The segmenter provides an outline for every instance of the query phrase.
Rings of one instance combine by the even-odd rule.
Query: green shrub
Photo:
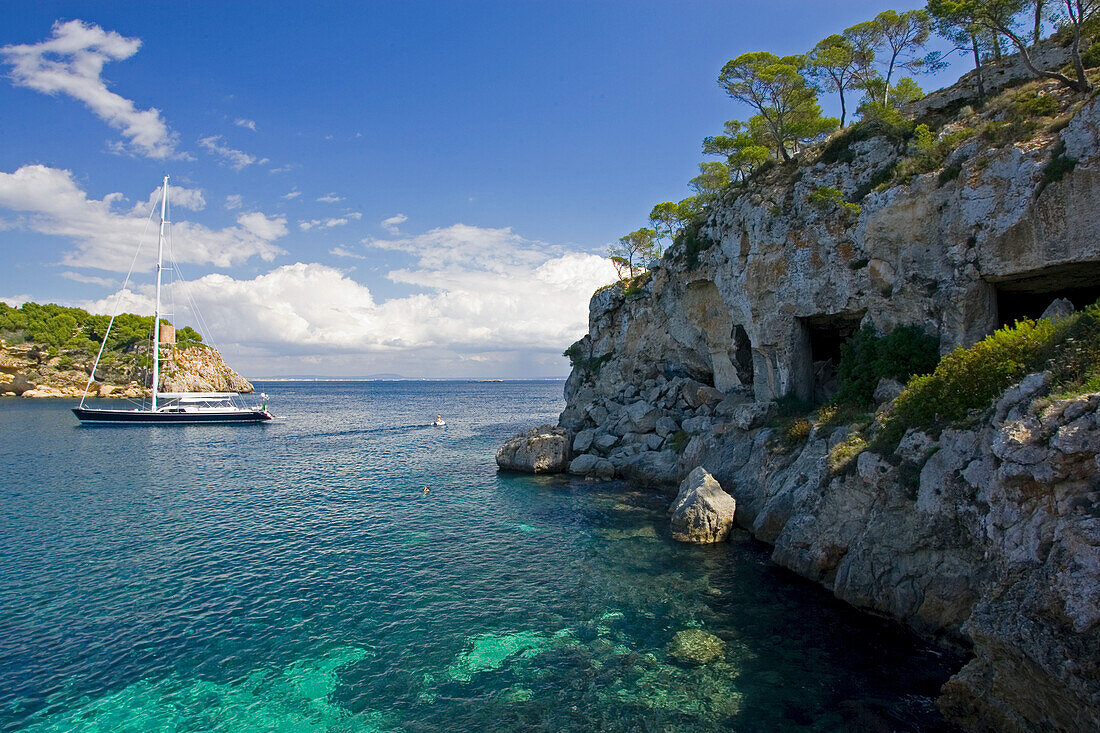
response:
[[[870,446],[860,431],[853,431],[849,436],[831,448],[827,458],[827,466],[831,474],[838,474],[850,466],[854,466],[854,462],[858,455]]]
[[[1092,68],[1100,66],[1100,42],[1094,40],[1087,50],[1081,54],[1081,59],[1085,68]]]
[[[958,348],[943,358],[932,374],[913,378],[896,403],[899,417],[911,425],[925,426],[960,420],[971,410],[987,408],[1008,386],[1027,373],[1048,369],[1052,371],[1055,388],[1074,392],[1100,379],[1100,303],[1089,306],[1083,311],[1062,319],[1020,320],[1015,325],[1004,327],[970,348]]]
[[[1009,106],[1009,113],[1015,120],[1022,120],[1037,117],[1049,117],[1055,115],[1060,107],[1055,95],[1033,93],[1021,96],[1013,100]]]
[[[648,270],[641,274],[623,281],[623,293],[626,298],[635,298],[641,296],[644,289],[652,279],[652,272]]]
[[[884,137],[895,144],[901,144],[907,141],[911,135],[913,128],[912,123],[904,118],[897,110],[892,109],[883,115],[872,114],[869,118],[865,112],[863,120],[849,126],[847,130],[833,138],[822,150],[819,160],[826,164],[853,162],[855,156],[852,146],[856,143],[878,137]]]
[[[1049,184],[1061,181],[1066,175],[1074,170],[1077,162],[1075,159],[1068,157],[1065,153],[1065,141],[1059,140],[1052,151],[1052,158],[1044,169],[1043,178],[1038,191],[1040,194]]]
[[[814,208],[823,213],[839,208],[858,217],[861,212],[861,207],[857,204],[845,201],[840,190],[830,187],[818,187],[807,196],[807,200]]]
[[[691,435],[685,431],[681,430],[672,434],[671,439],[671,445],[674,451],[681,454],[685,449],[691,437]]]
[[[870,327],[864,327],[841,346],[841,358],[837,370],[839,389],[833,399],[833,403],[866,406],[872,405],[874,390],[881,378],[893,378],[903,383],[913,375],[932,371],[939,359],[939,341],[915,326],[906,325],[897,327],[885,336],[880,336]]]

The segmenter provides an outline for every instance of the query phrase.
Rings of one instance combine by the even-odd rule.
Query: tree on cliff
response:
[[[874,49],[864,44],[857,45],[856,40],[840,34],[833,34],[819,42],[810,52],[807,57],[808,62],[807,71],[810,77],[830,90],[838,92],[841,108],[840,127],[845,126],[847,110],[845,91],[855,88],[867,75],[874,57]]]
[[[661,253],[655,229],[642,228],[619,238],[618,242],[609,246],[608,254],[621,279],[627,276],[633,278],[637,271],[645,270],[652,261],[659,258]]]
[[[726,63],[719,76],[719,83],[733,99],[749,105],[758,112],[749,122],[749,130],[762,140],[784,161],[790,161],[792,150],[796,152],[802,144],[816,139],[839,126],[839,120],[822,116],[815,89],[807,84],[802,72],[806,65],[806,57],[800,55],[780,57],[768,52],[749,52]]]
[[[1036,20],[1032,35],[1042,32],[1043,8],[1025,0],[928,0],[928,12],[943,23],[958,26],[978,28],[996,37],[1005,36],[1016,47],[1025,66],[1037,77],[1053,79],[1080,93],[1088,93],[1092,87],[1086,76],[1080,52],[1082,26],[1100,15],[1100,0],[1061,0],[1056,16],[1072,34],[1070,49],[1074,70],[1074,78],[1056,70],[1038,68],[1031,57],[1026,31],[1020,29],[1017,18],[1027,8],[1035,8]]]
[[[725,156],[729,174],[736,181],[744,181],[756,167],[766,162],[770,156],[770,150],[750,132],[749,126],[739,120],[730,120],[724,124],[725,134],[714,136],[709,136],[703,140],[702,153],[712,155]]]
[[[690,197],[682,200],[678,203],[670,202],[663,202],[654,206],[650,213],[649,218],[657,237],[658,244],[666,238],[671,243],[687,224],[693,220],[701,211],[701,206],[696,197]]]
[[[867,89],[873,100],[888,106],[890,102],[891,84],[894,73],[900,69],[913,73],[933,71],[943,67],[937,54],[921,55],[931,31],[931,18],[926,10],[913,10],[901,13],[888,9],[871,20],[853,26],[845,31],[844,35],[860,47],[873,48],[883,74],[873,76],[864,74],[860,84]],[[880,78],[880,83],[873,83]]]

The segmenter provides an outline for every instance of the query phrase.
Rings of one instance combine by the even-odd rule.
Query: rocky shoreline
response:
[[[49,349],[33,344],[4,345],[0,342],[0,397],[49,398],[82,398],[87,387],[89,397],[138,399],[150,397],[150,389],[137,380],[123,382],[93,381],[89,387],[88,380],[91,364],[76,363],[70,358],[49,355]],[[249,393],[253,391],[253,386],[225,363],[218,351],[210,347],[199,345],[181,349],[169,346],[163,346],[161,392],[223,391]]]
[[[876,412],[853,423],[802,420],[780,428],[785,401],[821,406],[836,389],[840,345],[864,327],[882,335],[904,325],[937,339],[941,354],[974,344],[1015,319],[1056,316],[1100,298],[1100,99],[1064,100],[1066,114],[1023,139],[993,146],[980,137],[947,153],[940,168],[875,187],[874,182],[909,160],[910,151],[886,134],[838,137],[795,162],[764,173],[714,206],[699,233],[684,239],[644,278],[600,290],[591,299],[589,333],[567,351],[573,363],[559,424],[535,430],[496,458],[502,469],[560,471],[663,488],[672,500],[676,486],[716,484],[694,500],[688,523],[710,539],[728,493],[737,524],[773,547],[773,561],[821,584],[855,607],[896,619],[925,636],[964,651],[970,659],[944,687],[938,704],[949,719],[968,730],[1100,730],[1100,393],[1058,394],[1048,373],[1034,372],[961,421],[926,430],[913,428],[885,447],[871,442],[882,417],[892,411],[903,386],[884,378],[875,389]],[[1019,100],[1062,93],[1050,85],[1030,81],[974,113],[957,86],[922,102],[943,139],[964,128],[999,129]],[[814,191],[837,191],[856,206],[829,208],[814,204]]]

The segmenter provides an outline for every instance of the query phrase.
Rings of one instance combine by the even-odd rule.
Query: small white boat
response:
[[[446,423],[443,419],[442,416],[437,414],[437,416],[432,425],[438,427],[442,427],[446,425]]]

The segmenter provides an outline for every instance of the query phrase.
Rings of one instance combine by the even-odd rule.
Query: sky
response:
[[[763,2],[564,0],[315,2],[0,2],[0,302],[53,302],[95,310],[152,313],[156,222],[151,220],[163,175],[170,175],[172,265],[166,277],[165,310],[176,326],[193,325],[246,377],[400,375],[416,378],[536,378],[565,376],[570,366],[560,352],[587,331],[588,300],[594,290],[616,278],[605,252],[610,242],[644,224],[654,203],[687,197],[704,136],[720,133],[724,120],[749,116],[716,85],[724,62],[745,51],[804,52],[820,39],[885,10],[919,7],[917,2],[782,0]],[[959,60],[935,78],[917,79],[928,90],[948,83],[969,68]],[[835,98],[824,96],[823,107],[838,114]]]

